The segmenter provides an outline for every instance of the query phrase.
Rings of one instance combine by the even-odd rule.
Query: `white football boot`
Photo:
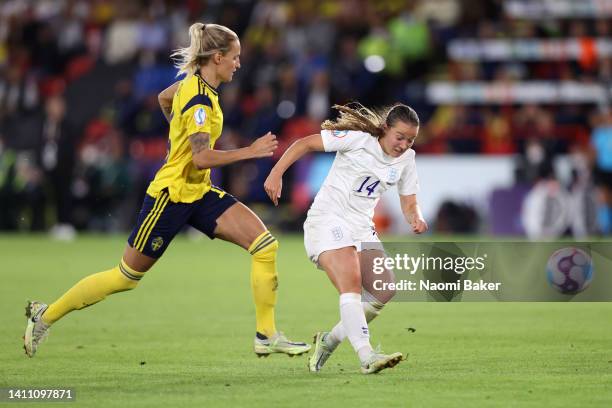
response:
[[[34,356],[40,343],[48,336],[50,326],[44,323],[41,318],[42,315],[48,307],[48,305],[44,303],[35,301],[28,301],[25,310],[26,310],[27,324],[24,337],[24,347],[26,354],[30,357]]]
[[[310,357],[308,366],[310,372],[319,372],[325,363],[329,358],[335,349],[337,347],[331,347],[327,344],[325,340],[329,333],[330,332],[319,332],[315,334],[313,340],[314,348],[313,353]]]
[[[383,354],[378,348],[375,350],[373,350],[367,360],[361,364],[361,373],[366,374],[374,374],[379,372],[387,368],[391,368],[395,366],[401,362],[404,358],[403,353],[398,352],[388,355]]]
[[[269,338],[259,333],[258,332],[254,340],[254,352],[259,357],[266,357],[273,353],[284,353],[291,357],[307,353],[311,347],[309,344],[302,342],[295,342],[288,340],[286,336],[281,332],[278,332]]]

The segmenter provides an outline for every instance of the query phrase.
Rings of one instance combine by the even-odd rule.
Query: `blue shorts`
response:
[[[175,203],[170,200],[168,191],[165,189],[160,192],[157,198],[146,195],[136,224],[128,240],[129,245],[145,255],[157,259],[162,255],[174,237],[185,225],[189,225],[204,233],[214,240],[214,231],[217,225],[216,221],[229,207],[238,202],[236,198],[215,186],[201,198],[193,203]]]

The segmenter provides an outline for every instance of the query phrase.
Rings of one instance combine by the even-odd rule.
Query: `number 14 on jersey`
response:
[[[362,179],[360,178],[356,184],[357,188],[356,187],[355,193],[359,193],[357,195],[365,196],[369,197],[373,195],[376,189],[380,182],[381,181],[376,179],[369,176]]]

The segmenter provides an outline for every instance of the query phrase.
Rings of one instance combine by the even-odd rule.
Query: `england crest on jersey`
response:
[[[390,168],[389,171],[387,181],[387,183],[391,184],[395,183],[398,179],[398,173],[397,169],[393,168]]]

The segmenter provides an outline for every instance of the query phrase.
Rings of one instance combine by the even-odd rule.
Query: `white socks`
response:
[[[369,332],[363,308],[361,302],[361,294],[357,293],[344,293],[340,295],[340,310],[341,322],[347,337],[362,362],[366,360],[372,351],[372,348],[369,341]]]
[[[362,305],[366,321],[368,323],[378,316],[384,305],[383,303],[379,301],[372,295],[368,291],[363,291],[363,301]],[[334,349],[346,338],[347,334],[341,321],[339,321],[325,338],[325,342],[329,348]]]

